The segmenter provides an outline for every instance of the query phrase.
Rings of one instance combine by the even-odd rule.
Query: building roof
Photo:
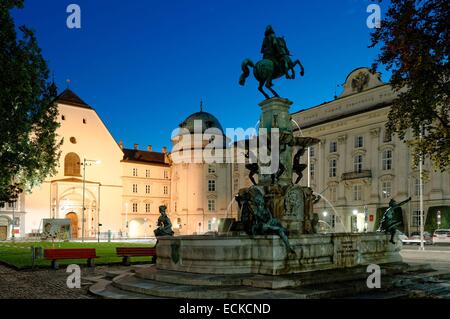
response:
[[[193,113],[184,120],[179,126],[179,127],[183,129],[187,129],[191,134],[194,133],[195,124],[202,124],[202,129],[201,133],[204,133],[208,129],[212,128],[216,128],[223,133],[223,129],[218,119],[213,115],[211,113],[205,112],[201,110],[200,112]]]
[[[91,109],[93,108],[86,103],[70,89],[65,89],[55,100],[59,103],[85,108]]]
[[[148,163],[168,165],[170,164],[166,161],[166,155],[165,153],[145,151],[141,150],[131,149],[123,149],[124,156],[123,159],[125,161],[139,162]]]

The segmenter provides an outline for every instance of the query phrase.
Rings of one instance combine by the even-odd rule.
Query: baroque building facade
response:
[[[396,95],[390,85],[382,82],[379,75],[371,73],[368,68],[358,68],[351,72],[345,80],[343,93],[332,101],[291,114],[292,118],[298,126],[297,134],[319,138],[321,143],[311,148],[308,156],[303,159],[306,164],[309,160],[309,178],[302,178],[303,185],[309,184],[318,193],[323,195],[325,199],[318,202],[315,206],[315,211],[326,224],[338,230],[357,231],[372,231],[377,229],[380,218],[391,200],[401,201],[411,197],[411,201],[402,207],[405,227],[404,231],[408,234],[419,231],[420,222],[419,197],[419,170],[413,167],[412,153],[407,143],[387,134],[385,127],[389,110]],[[424,221],[429,221],[437,212],[450,214],[450,172],[434,171],[429,160],[425,160],[423,167],[425,178],[423,182]],[[406,139],[412,139],[411,134],[407,134]]]

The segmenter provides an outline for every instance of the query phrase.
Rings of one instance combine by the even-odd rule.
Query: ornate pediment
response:
[[[377,72],[373,73],[370,69],[366,67],[361,67],[363,68],[358,68],[352,71],[347,77],[343,86],[345,91],[338,97],[342,97],[362,92],[378,86],[385,85],[381,80],[381,75]]]

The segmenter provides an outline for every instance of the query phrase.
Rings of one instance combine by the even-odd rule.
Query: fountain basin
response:
[[[277,275],[291,274],[330,269],[340,269],[372,264],[398,263],[402,261],[399,252],[401,248],[401,241],[397,240],[397,245],[389,244],[389,236],[382,233],[333,233],[331,234],[317,234],[299,235],[289,239],[291,246],[295,249],[296,255],[287,255],[286,249],[280,238],[274,235],[262,236],[230,236],[226,235],[212,236],[192,236],[160,237],[157,246],[157,269],[204,274],[254,274]]]

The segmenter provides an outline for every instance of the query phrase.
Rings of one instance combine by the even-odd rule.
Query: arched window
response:
[[[64,165],[64,175],[67,176],[81,176],[80,171],[80,157],[75,153],[69,153],[65,156]]]

